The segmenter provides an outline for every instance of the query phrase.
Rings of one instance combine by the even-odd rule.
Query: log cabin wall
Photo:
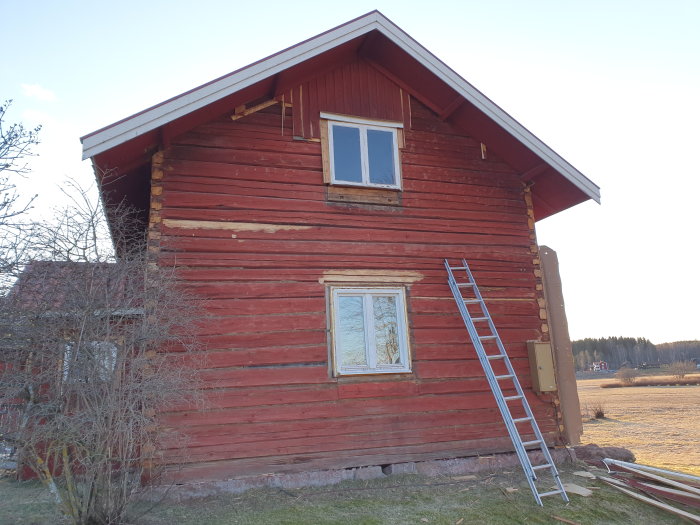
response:
[[[186,463],[170,475],[175,480],[221,479],[258,474],[352,467],[482,454],[512,449],[506,431],[447,285],[442,259],[467,257],[525,390],[531,386],[526,340],[546,340],[541,278],[528,191],[511,168],[489,153],[484,160],[480,143],[458,131],[394,85],[400,103],[386,117],[406,116],[400,100],[410,104],[410,121],[404,130],[405,147],[401,151],[403,188],[397,200],[342,203],[323,181],[321,147],[319,141],[294,139],[295,108],[276,104],[234,121],[228,116],[200,126],[176,139],[154,158],[150,247],[160,264],[177,266],[181,281],[200,299],[204,318],[199,334],[205,350],[191,358],[192,366],[200,367],[207,392],[204,406],[181,406],[163,416],[163,423],[189,435],[188,450],[164,449],[164,463]],[[336,282],[397,284],[406,288],[412,373],[334,377],[329,362],[328,285]],[[527,394],[548,443],[560,440],[555,396]],[[357,111],[350,100],[306,103],[316,111]],[[376,102],[369,98],[358,106],[371,109],[360,117],[375,117]],[[356,97],[357,90],[338,90],[337,97]]]

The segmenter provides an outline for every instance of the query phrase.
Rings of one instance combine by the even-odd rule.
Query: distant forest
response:
[[[658,364],[667,364],[678,361],[700,360],[700,341],[684,341],[655,345],[645,338],[610,337],[608,338],[589,338],[573,341],[572,346],[576,370],[586,370],[590,368],[593,362],[606,361],[611,369],[618,369],[623,365],[631,367],[637,367],[645,363],[653,365]]]

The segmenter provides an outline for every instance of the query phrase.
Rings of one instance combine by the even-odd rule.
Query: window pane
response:
[[[67,343],[64,348],[63,377],[64,381],[77,382],[108,381],[113,376],[116,364],[118,348],[112,343],[104,341],[93,341],[80,344],[74,343]]]
[[[399,364],[400,360],[396,298],[392,296],[373,296],[374,323],[375,339],[378,365],[393,364]]]
[[[115,345],[109,342],[93,342],[91,345],[93,353],[93,357],[97,370],[97,374],[100,380],[106,381],[111,379],[115,369],[118,349]]]
[[[333,137],[333,152],[334,172],[335,180],[353,182],[362,182],[362,175],[360,145],[360,133],[359,129],[345,126],[332,125]]]
[[[74,362],[76,355],[74,352],[74,345],[70,343],[64,345],[63,362],[63,380],[68,382],[72,375],[75,375],[75,370],[78,368]]]
[[[337,312],[339,329],[339,364],[342,366],[367,366],[364,319],[363,304],[363,298],[360,296],[340,296],[338,299],[339,311]]]
[[[392,185],[396,184],[395,177],[393,136],[392,132],[369,129],[367,131],[367,139],[369,166],[369,178],[371,183]]]

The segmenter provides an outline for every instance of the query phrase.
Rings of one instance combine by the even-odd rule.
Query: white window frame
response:
[[[328,121],[328,153],[331,184],[376,188],[395,189],[401,190],[401,177],[398,129],[403,129],[403,124],[398,122],[380,121],[370,120],[342,115],[331,114],[322,112],[320,116]],[[351,127],[359,129],[362,178],[362,182],[356,182],[335,179],[335,161],[333,135],[333,126]],[[367,130],[373,129],[392,133],[392,148],[395,184],[378,184],[370,181],[369,164],[367,140]]]
[[[348,375],[410,373],[411,369],[410,354],[408,339],[408,329],[405,290],[401,288],[375,288],[331,287],[332,318],[332,345],[334,374],[338,376]],[[339,318],[339,298],[343,296],[359,296],[363,296],[363,303],[365,338],[365,350],[368,366],[344,366],[340,361],[341,351],[339,338],[335,336],[340,333]],[[396,298],[397,328],[400,362],[396,364],[377,365],[376,339],[375,341],[372,296],[392,296]]]

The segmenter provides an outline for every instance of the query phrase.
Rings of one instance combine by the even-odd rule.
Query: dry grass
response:
[[[605,403],[605,419],[592,419],[585,421],[582,439],[583,444],[593,443],[603,446],[620,446],[630,449],[636,456],[638,462],[665,468],[684,471],[700,475],[700,386],[640,386],[636,384],[625,388],[605,389],[599,388],[605,383],[610,383],[609,379],[578,380],[579,395],[582,406],[592,407],[599,403]]]
[[[624,382],[608,383],[600,384],[601,388],[615,388],[635,386],[685,386],[700,385],[700,376],[696,375],[681,378],[675,377],[653,377],[638,379],[633,383]]]

